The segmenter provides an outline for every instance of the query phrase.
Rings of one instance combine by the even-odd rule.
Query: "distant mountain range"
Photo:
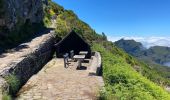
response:
[[[126,40],[122,39],[117,41],[116,40],[115,45],[121,48],[127,52],[128,53],[144,61],[146,61],[153,64],[159,64],[165,66],[170,66],[170,47],[158,46],[153,46],[149,48],[144,47],[142,44],[143,43],[137,42],[134,40]]]
[[[114,42],[119,40],[123,38],[123,39],[128,40],[132,40],[132,39],[138,42],[141,42],[144,47],[149,48],[153,46],[161,46],[170,47],[170,37],[108,37],[109,40]]]

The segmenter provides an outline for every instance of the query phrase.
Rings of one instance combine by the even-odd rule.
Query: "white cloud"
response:
[[[114,42],[123,38],[126,40],[134,39],[135,41],[140,42],[144,45],[144,47],[148,48],[152,46],[165,46],[170,47],[170,37],[108,37],[109,40]]]

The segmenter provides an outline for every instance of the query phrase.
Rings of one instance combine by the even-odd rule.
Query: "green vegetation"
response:
[[[47,25],[47,27],[50,26],[51,22],[51,19],[56,17],[56,16],[64,11],[64,8],[63,7],[52,2],[50,1],[52,0],[49,0],[48,5],[50,6],[45,7],[44,11],[45,15],[43,21],[46,27]]]
[[[119,52],[114,52],[114,53],[106,49],[101,45],[95,43],[93,46],[93,50],[99,51],[100,52],[102,56],[103,68],[103,75],[105,83],[105,87],[106,91],[105,90],[102,96],[103,99],[111,100],[115,99],[116,100],[155,100],[153,99],[160,100],[168,100],[170,99],[170,95],[164,90],[156,84],[152,82],[146,78],[142,76],[143,75],[139,73],[130,66],[132,65],[128,63],[125,57],[118,55],[121,53]],[[115,47],[111,48],[114,49],[116,51],[119,49]],[[122,55],[124,55],[123,53],[122,51]]]
[[[133,57],[129,55],[122,50],[118,48],[111,42],[107,41],[107,37],[103,32],[101,35],[96,33],[88,24],[82,21],[75,15],[73,11],[69,10],[64,10],[62,6],[60,9],[60,13],[59,11],[55,12],[55,11],[53,7],[51,5],[50,9],[56,13],[57,13],[57,24],[55,29],[56,33],[56,37],[57,39],[61,39],[68,34],[71,30],[75,30],[84,39],[92,46],[93,50],[97,51],[101,51],[100,52],[102,56],[103,68],[103,76],[105,83],[105,89],[101,94],[101,98],[104,99],[112,99],[110,100],[117,99],[126,99],[130,100],[132,99],[147,100],[151,100],[155,99],[160,100],[166,100],[170,99],[170,97],[169,93],[164,90],[163,87],[164,85],[169,84],[169,80],[168,80],[163,77],[154,69],[150,67],[144,63],[137,60]],[[55,4],[57,7],[61,7],[59,5]],[[140,46],[139,48],[137,47],[136,49],[140,49]],[[136,46],[138,45],[137,43]]]
[[[168,84],[169,86],[169,80],[163,77],[161,73],[160,73],[155,69],[151,67],[144,63],[137,60],[133,57],[124,52],[122,49],[117,48],[117,46],[111,42],[107,41],[107,37],[104,33],[100,34],[98,34],[86,23],[80,20],[73,11],[69,10],[66,10],[62,7],[57,4],[54,3],[50,0],[49,1],[49,5],[45,8],[44,13],[45,11],[45,16],[43,22],[43,26],[44,24],[47,28],[51,23],[52,19],[56,19],[57,21],[55,30],[56,32],[56,39],[60,40],[61,39],[68,34],[71,30],[75,30],[84,39],[91,45],[93,50],[95,51],[99,51],[100,52],[102,56],[103,70],[103,76],[105,84],[105,90],[102,91],[101,96],[102,99],[113,100],[113,99],[118,100],[125,100],[123,99],[132,100],[170,100],[170,96],[168,92],[166,92],[163,88],[163,86]],[[39,31],[38,30],[41,25],[37,25],[37,27],[34,27],[34,25],[27,23],[22,29],[23,31],[12,34],[6,38],[7,39],[1,38],[4,40],[0,41],[0,45],[4,45],[5,46],[9,44],[15,43],[19,43],[22,39],[27,38],[32,35],[33,32],[29,30]],[[10,86],[12,93],[14,93],[18,90],[20,83],[16,76],[14,75],[10,75],[4,78],[6,79],[6,80]],[[141,48],[138,43],[134,46],[135,50],[135,53],[138,49],[142,49]],[[28,31],[28,34],[20,34],[24,32],[27,33]],[[8,98],[8,96],[4,96],[4,98]]]
[[[148,50],[144,52],[144,55],[150,58],[152,58],[153,61],[157,63],[162,64],[166,62],[170,62],[170,55],[169,57],[170,53],[170,48],[169,47],[155,46],[148,49]]]
[[[170,48],[168,47],[155,46],[148,49],[144,49],[144,48],[141,43],[137,42],[133,40],[125,40],[121,39],[121,40],[115,42],[115,45],[121,48],[127,52],[128,53],[139,59],[141,61],[145,61],[143,62],[147,63],[142,65],[145,65],[148,67],[149,64],[150,67],[150,70],[154,70],[155,72],[159,73],[160,76],[162,76],[162,79],[158,78],[157,81],[160,81],[159,83],[163,82],[161,81],[159,80],[164,80],[163,84],[166,85],[170,85],[170,82],[168,78],[170,77],[170,68],[162,65],[162,64],[166,62],[170,62],[170,56],[169,58],[170,52]],[[153,73],[150,73],[150,75],[153,76]],[[146,64],[148,64],[147,66]],[[165,83],[167,84],[164,84]]]
[[[115,42],[116,46],[120,47],[121,48],[127,52],[128,53],[136,57],[149,60],[153,61],[155,63],[159,64],[163,64],[167,62],[170,62],[170,56],[169,58],[170,53],[170,49],[169,47],[155,46],[152,47],[148,49],[144,48],[142,44],[139,42],[137,42],[133,40],[126,40],[122,39],[120,40]]]
[[[80,20],[76,14],[72,11],[70,10],[66,10],[62,7],[57,4],[53,3],[54,2],[49,2],[48,10],[46,10],[45,14],[49,16],[47,17],[49,21],[50,20],[49,18],[51,18],[52,17],[50,13],[49,12],[49,11],[53,11],[57,17],[56,19],[57,21],[55,30],[57,34],[56,33],[56,37],[61,39],[62,38],[68,34],[71,30],[74,30],[79,33],[81,37],[87,41],[87,42],[91,44],[94,41],[100,41],[106,38],[101,37],[103,36],[101,35],[96,34],[96,32],[86,23]],[[46,21],[48,22],[47,24],[51,22]]]
[[[91,29],[89,25],[84,22],[83,22],[80,20],[78,18],[74,13],[73,11],[69,10],[65,10],[64,12],[59,15],[58,14],[57,20],[57,24],[56,33],[58,33],[57,36],[62,37],[69,33],[72,30],[74,30],[79,33],[82,37],[83,38],[88,42],[91,43],[89,42],[96,40],[94,39],[98,39],[98,35],[96,34],[94,30]]]
[[[115,45],[119,47],[120,48],[121,48],[127,52],[132,55],[135,55],[137,58],[137,56],[141,56],[142,54],[142,50],[144,50],[144,48],[140,42],[137,42],[133,40],[126,40],[122,39],[120,40],[115,42]]]
[[[10,87],[9,86],[10,91],[9,95],[10,94],[14,95],[19,89],[20,83],[19,79],[17,78],[18,77],[13,74],[11,74],[7,76],[6,75],[5,79],[9,85]]]
[[[170,80],[165,77],[168,73],[161,73],[166,70],[164,70],[163,68],[161,72],[160,69],[155,69],[155,67],[152,67],[139,60],[138,60],[124,52],[122,49],[118,48],[114,44],[107,41],[102,41],[104,42],[98,42],[96,43],[100,43],[102,46],[115,55],[119,56],[125,59],[126,63],[130,64],[133,69],[137,71],[137,72],[141,74],[145,77],[154,82],[160,85],[161,86],[165,86],[170,85]]]
[[[3,94],[2,100],[12,100],[11,96],[6,94],[7,93]]]

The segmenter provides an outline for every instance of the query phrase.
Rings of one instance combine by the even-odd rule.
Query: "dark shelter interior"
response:
[[[91,50],[90,45],[86,42],[74,31],[71,32],[63,39],[55,45],[56,49],[56,56],[60,58],[61,56],[62,58],[65,53],[68,53],[72,50],[74,50],[74,54],[76,55],[79,54],[80,51],[88,51],[88,53],[86,57],[89,58],[91,57]]]

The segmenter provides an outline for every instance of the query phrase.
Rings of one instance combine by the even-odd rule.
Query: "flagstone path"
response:
[[[22,88],[19,92],[17,97],[16,100],[96,100],[99,95],[99,92],[100,90],[103,86],[104,85],[103,80],[101,76],[93,76],[89,75],[88,68],[86,69],[88,70],[76,70],[75,66],[77,62],[71,63],[70,67],[66,68],[64,68],[63,59],[52,59],[41,71],[28,80],[28,81]],[[89,63],[83,63],[83,66],[89,66]]]

